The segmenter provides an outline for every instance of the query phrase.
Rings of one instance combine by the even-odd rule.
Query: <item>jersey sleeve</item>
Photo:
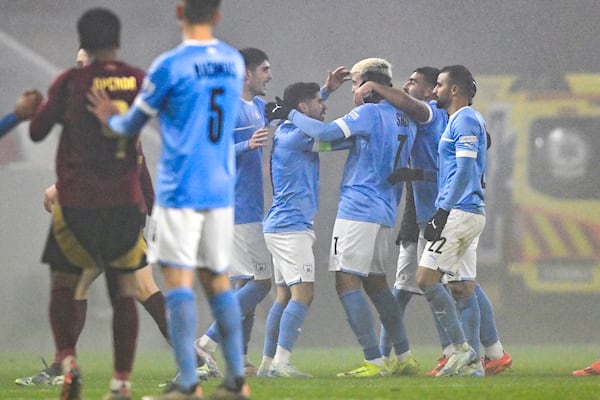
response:
[[[374,104],[368,103],[357,107],[344,116],[333,121],[337,125],[338,125],[343,132],[345,138],[349,138],[351,136],[369,136],[373,123],[373,116],[379,114],[373,111]]]
[[[13,111],[5,116],[1,119],[0,120],[0,138],[4,136],[6,134],[16,126],[17,126],[19,122],[20,122]]]
[[[454,131],[458,133],[455,139],[456,153],[457,158],[465,157],[472,158],[477,158],[480,137],[479,130],[479,123],[473,116],[465,116],[464,118],[460,118],[455,121],[456,125]]]
[[[56,123],[60,122],[64,111],[66,96],[65,97],[66,85],[68,81],[69,70],[58,76],[49,89],[47,100],[36,113],[32,119],[30,125],[30,138],[35,142],[43,140],[48,135],[52,128]]]
[[[152,117],[156,116],[164,100],[171,89],[170,75],[168,66],[166,62],[165,58],[161,57],[154,62],[150,68],[148,74],[145,78],[139,95],[135,101],[135,105],[139,107],[143,112]]]

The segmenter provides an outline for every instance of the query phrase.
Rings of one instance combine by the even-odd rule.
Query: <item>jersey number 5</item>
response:
[[[209,135],[211,142],[215,143],[219,141],[221,137],[223,129],[222,122],[223,124],[223,109],[218,102],[218,97],[224,94],[224,88],[213,88],[210,93],[210,106],[209,131]]]

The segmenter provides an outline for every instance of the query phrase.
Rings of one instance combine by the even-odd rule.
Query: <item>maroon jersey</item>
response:
[[[56,123],[63,125],[56,158],[57,190],[60,204],[64,206],[87,208],[93,208],[129,205],[141,205],[144,201],[140,185],[140,168],[137,150],[138,136],[129,137],[119,136],[102,125],[86,107],[86,95],[92,87],[104,88],[123,112],[131,105],[142,84],[144,71],[121,62],[113,62],[96,62],[86,67],[67,70],[54,81],[49,90],[47,101],[36,114],[30,123],[30,136],[33,141],[39,141],[45,138]]]

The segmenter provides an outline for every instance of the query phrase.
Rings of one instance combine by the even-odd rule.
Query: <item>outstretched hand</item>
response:
[[[325,82],[323,86],[324,89],[331,93],[338,89],[344,82],[351,80],[351,75],[349,70],[343,66],[339,66],[333,71],[329,70],[328,75]]]
[[[107,124],[109,119],[112,115],[119,114],[119,109],[113,102],[110,98],[107,93],[104,89],[92,88],[86,96],[89,103],[87,109],[97,117],[103,124]]]

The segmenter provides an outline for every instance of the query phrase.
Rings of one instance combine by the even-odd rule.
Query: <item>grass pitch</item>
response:
[[[249,379],[253,399],[264,400],[338,399],[342,400],[361,399],[441,400],[452,399],[525,399],[540,400],[591,399],[600,398],[600,377],[571,377],[571,370],[582,368],[596,359],[600,350],[600,345],[576,346],[512,346],[507,347],[513,358],[513,368],[501,375],[481,378],[468,377],[430,378],[419,376],[352,379],[336,378],[335,373],[353,369],[362,362],[360,348],[298,348],[293,355],[293,362],[299,369],[313,375],[313,379]],[[57,399],[61,387],[51,386],[23,387],[14,384],[14,378],[31,375],[40,370],[42,366],[38,356],[31,354],[11,354],[0,354],[0,400],[43,399]],[[133,399],[139,399],[144,395],[160,393],[159,383],[169,380],[174,372],[174,363],[170,352],[160,351],[155,353],[141,353],[137,356],[133,379]],[[79,356],[84,378],[83,400],[100,399],[107,393],[112,361],[110,354],[85,352]],[[413,353],[421,365],[422,373],[431,370],[440,351],[433,347],[414,347]],[[203,383],[205,395],[209,395],[220,382],[214,379]],[[260,354],[254,354],[252,359],[259,362]]]

